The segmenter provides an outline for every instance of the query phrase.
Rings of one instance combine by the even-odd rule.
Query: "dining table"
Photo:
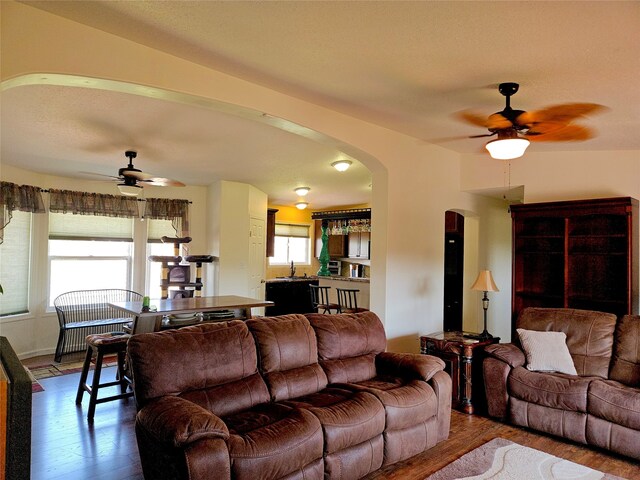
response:
[[[110,302],[111,306],[134,317],[131,333],[135,334],[153,332],[168,328],[175,328],[207,321],[205,315],[210,312],[233,311],[233,316],[213,318],[213,321],[240,319],[244,320],[252,318],[252,308],[256,308],[273,306],[273,302],[247,297],[232,295],[223,295],[219,296],[212,296],[166,299],[150,299],[148,310],[143,307],[143,301],[132,301]]]

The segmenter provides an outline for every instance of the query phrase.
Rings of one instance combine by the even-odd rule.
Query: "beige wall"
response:
[[[502,164],[484,157],[464,156],[401,134],[218,72],[20,4],[2,1],[2,77],[5,88],[38,79],[22,75],[44,72],[54,72],[110,80],[93,82],[93,87],[139,92],[131,86],[146,85],[163,90],[163,97],[171,101],[194,102],[229,113],[295,130],[300,135],[335,147],[365,164],[372,172],[372,214],[371,307],[384,321],[391,350],[418,351],[418,334],[439,330],[442,326],[444,212],[449,209],[466,212],[478,220],[477,265],[468,265],[469,271],[477,271],[479,267],[491,269],[502,290],[491,299],[491,331],[500,333],[508,331],[510,320],[510,219],[504,205],[491,198],[467,192],[503,186]],[[638,152],[579,155],[548,155],[543,163],[540,155],[530,151],[525,158],[532,161],[512,170],[512,184],[524,183],[527,201],[560,196],[586,195],[594,190],[590,176],[597,176],[599,192],[638,195]],[[558,164],[572,164],[571,180],[555,174]],[[209,246],[216,227],[207,225]],[[269,117],[260,116],[265,111],[271,112]]]

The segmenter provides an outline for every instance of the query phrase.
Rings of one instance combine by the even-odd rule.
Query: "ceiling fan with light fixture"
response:
[[[595,137],[593,130],[583,126],[573,122],[587,115],[604,111],[606,107],[591,103],[570,103],[551,106],[535,111],[529,112],[511,109],[510,100],[511,96],[518,92],[519,84],[510,82],[499,84],[498,89],[501,94],[506,97],[506,106],[502,111],[492,114],[487,117],[468,111],[461,112],[458,117],[462,120],[473,125],[487,128],[491,133],[471,136],[469,138],[491,137],[497,134],[497,138],[488,142],[486,148],[492,157],[498,159],[510,159],[517,158],[523,155],[530,142],[549,142],[582,141]]]
[[[126,151],[125,155],[129,160],[128,166],[118,169],[118,176],[105,175],[93,173],[92,175],[96,175],[105,176],[116,180],[120,182],[117,186],[121,194],[131,196],[135,196],[140,195],[143,185],[166,186],[182,187],[186,185],[176,180],[160,177],[147,173],[143,172],[139,169],[135,168],[133,164],[133,159],[137,157],[137,151]]]

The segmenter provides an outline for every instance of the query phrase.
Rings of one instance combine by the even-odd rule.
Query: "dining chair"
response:
[[[337,314],[340,310],[340,306],[337,304],[329,301],[329,291],[331,287],[327,286],[321,286],[309,284],[311,299],[313,309],[319,313],[330,314],[333,309]]]
[[[369,311],[369,309],[362,307],[358,307],[357,302],[357,295],[360,290],[358,289],[350,289],[336,288],[340,313],[357,313],[362,312]]]

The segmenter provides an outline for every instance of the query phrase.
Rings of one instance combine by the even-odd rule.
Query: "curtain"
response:
[[[138,200],[133,197],[93,193],[51,189],[50,192],[50,204],[49,211],[56,213],[70,213],[82,215],[92,215],[114,217],[128,217],[133,218],[138,217]]]
[[[144,218],[155,219],[170,220],[175,231],[178,236],[183,237],[189,236],[189,221],[188,217],[189,211],[189,200],[172,199],[146,198]]]
[[[12,216],[12,212],[16,210],[21,211],[35,213],[46,213],[40,187],[25,185],[19,185],[8,182],[0,182],[0,243],[2,243],[4,238],[4,227],[10,223]]]

